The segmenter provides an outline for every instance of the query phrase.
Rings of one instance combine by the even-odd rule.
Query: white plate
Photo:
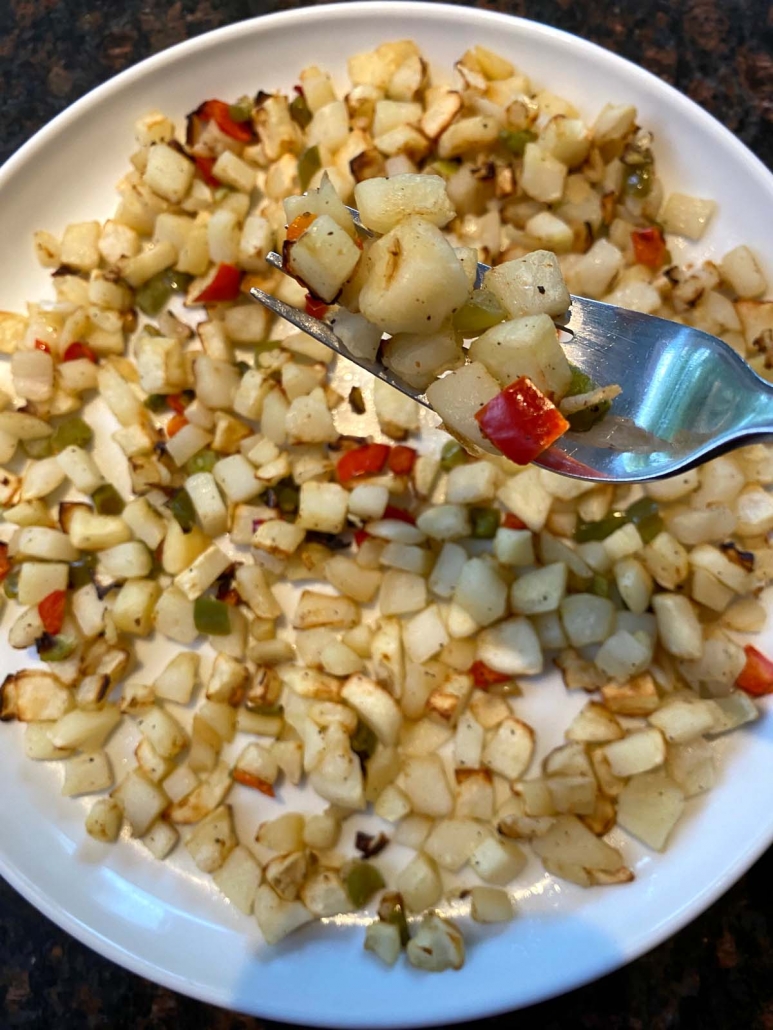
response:
[[[692,805],[665,856],[654,856],[622,841],[637,878],[631,886],[586,891],[552,881],[531,865],[518,884],[520,918],[499,932],[469,931],[469,958],[462,972],[435,977],[402,966],[388,972],[363,951],[360,927],[327,926],[299,934],[274,951],[262,946],[253,921],[234,912],[181,855],[167,865],[150,860],[136,843],[100,846],[86,837],[81,824],[86,806],[58,798],[59,770],[23,760],[19,727],[3,727],[0,754],[0,870],[33,904],[80,940],[137,973],[209,1002],[275,1019],[326,1026],[412,1026],[469,1019],[533,1003],[602,975],[651,948],[696,916],[743,873],[773,838],[773,778],[769,775],[773,728],[768,716],[753,729],[727,741],[719,785],[708,798]],[[135,117],[156,106],[179,118],[206,97],[291,87],[302,65],[315,62],[342,76],[346,56],[393,38],[413,37],[436,65],[446,68],[474,41],[504,53],[542,85],[575,100],[589,118],[608,100],[635,103],[642,123],[656,131],[659,166],[668,185],[720,201],[720,211],[699,251],[707,257],[743,241],[770,258],[770,211],[773,207],[773,177],[735,138],[702,110],[649,74],[588,43],[540,25],[474,10],[430,4],[355,3],[283,13],[224,29],[171,49],[114,79],[73,106],[38,135],[7,164],[0,177],[0,222],[6,243],[0,261],[0,307],[14,309],[26,299],[47,295],[47,275],[34,264],[29,239],[36,227],[59,231],[68,221],[108,216],[115,202],[114,185],[127,166]],[[581,699],[568,699],[554,676],[530,687],[518,710],[539,727],[549,726],[551,710],[570,711]],[[559,741],[563,726],[539,732],[545,747]],[[1,650],[3,667],[19,666],[19,655]]]

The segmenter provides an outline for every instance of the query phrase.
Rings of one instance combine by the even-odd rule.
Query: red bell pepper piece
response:
[[[64,619],[66,600],[66,592],[62,590],[55,590],[42,599],[38,605],[38,612],[46,632],[51,635],[56,635],[61,631]]]
[[[239,605],[241,601],[241,597],[233,586],[229,586],[226,582],[218,585],[216,592],[216,598],[224,603],[235,607]]]
[[[12,568],[12,564],[8,554],[8,546],[5,542],[0,542],[0,582],[2,582],[6,579]]]
[[[520,465],[528,465],[570,427],[568,422],[553,403],[527,377],[522,376],[498,394],[474,415],[482,432],[506,457]]]
[[[265,780],[245,770],[235,767],[232,774],[234,780],[238,783],[258,790],[262,793],[270,797],[274,797],[275,793],[272,785]]]
[[[541,467],[560,473],[581,478],[593,478],[596,474],[594,469],[570,456],[559,449],[551,447],[541,455]]]
[[[213,174],[213,168],[217,159],[203,156],[194,156],[195,163],[201,177],[206,184],[212,187],[220,187],[220,182]]]
[[[180,394],[169,394],[166,398],[167,405],[175,412],[180,415],[184,414],[185,409],[187,405],[185,398]]]
[[[34,345],[35,349],[50,355],[51,351],[49,344],[45,340],[36,339]]]
[[[219,263],[214,276],[209,283],[195,298],[196,303],[215,303],[235,300],[239,295],[242,272],[234,265]]]
[[[250,142],[253,138],[251,122],[237,122],[231,116],[229,110],[229,104],[220,100],[207,100],[198,108],[197,113],[202,120],[207,121],[214,120],[221,131],[230,137],[241,142]]]
[[[365,540],[369,538],[370,534],[366,530],[361,528],[355,531],[354,536],[354,540],[358,548],[361,547]]]
[[[391,448],[388,460],[388,467],[390,471],[398,475],[406,475],[411,473],[416,460],[417,454],[415,449],[404,445],[398,445]]]
[[[525,523],[515,515],[511,513],[506,513],[503,518],[501,524],[503,528],[518,530],[522,530],[527,528]]]
[[[762,696],[773,692],[773,662],[767,657],[751,645],[746,645],[744,649],[746,654],[746,662],[736,681],[736,686],[751,696]]]
[[[480,660],[476,660],[472,665],[470,670],[474,683],[475,687],[485,690],[490,686],[511,680],[513,676],[496,671]]]
[[[631,234],[634,255],[636,262],[655,270],[659,269],[666,259],[666,244],[662,231],[656,226],[634,229]]]
[[[391,519],[405,522],[412,525],[415,525],[416,521],[415,517],[409,512],[406,510],[393,505],[387,505],[387,506],[382,517],[385,519]]]
[[[75,341],[66,348],[63,355],[63,361],[67,362],[85,358],[96,364],[98,361],[96,353],[86,344],[79,341]]]
[[[286,234],[286,240],[290,242],[296,242],[316,219],[317,215],[310,212],[304,212],[296,217],[287,227]]]
[[[383,469],[388,457],[390,448],[386,445],[380,444],[368,444],[345,452],[338,461],[336,467],[336,474],[340,484],[361,476],[377,474]]]
[[[329,305],[307,294],[305,301],[305,312],[312,317],[319,319],[323,319],[328,309]]]
[[[166,426],[166,433],[168,440],[173,437],[189,424],[184,415],[177,413],[169,421]]]

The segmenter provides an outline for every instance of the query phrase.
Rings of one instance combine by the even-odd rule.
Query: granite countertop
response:
[[[686,929],[646,956],[602,980],[514,1016],[522,1030],[568,1027],[641,1030],[742,1027],[773,1029],[773,896],[768,883],[773,861],[768,852],[738,884]],[[592,40],[635,61],[687,93],[737,134],[769,167],[773,167],[773,6],[765,0],[646,0],[600,3],[596,0],[479,0],[479,6],[537,19]],[[144,57],[187,38],[249,16],[297,5],[256,0],[125,0],[118,6],[103,0],[5,0],[0,6],[0,78],[5,114],[0,138],[0,160],[4,160],[38,128],[91,88]],[[0,880],[0,1027],[73,1028],[129,1027],[140,1030],[195,1026],[200,1030],[256,1030],[269,1024],[198,1003],[145,981],[101,958],[62,932]],[[488,1025],[505,1027],[511,1019],[502,1016]]]

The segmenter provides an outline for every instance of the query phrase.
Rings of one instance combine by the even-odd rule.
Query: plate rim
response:
[[[136,79],[249,32],[255,35],[309,19],[324,20],[408,11],[431,20],[452,19],[514,27],[537,41],[545,37],[576,53],[578,49],[615,70],[623,67],[629,75],[664,93],[670,105],[679,107],[705,132],[718,139],[746,164],[747,169],[773,196],[773,173],[736,135],[709,112],[666,81],[627,58],[579,36],[532,19],[491,11],[420,0],[356,0],[292,9],[244,19],[179,42],[136,63],[88,91],[34,133],[0,168],[0,201],[5,184],[44,146],[60,135],[92,107],[127,88]],[[236,1010],[226,987],[200,984],[132,952],[68,910],[8,860],[0,848],[0,873],[13,889],[60,928],[92,950],[134,974],[189,997],[230,1010],[285,1022],[334,1027],[355,1025],[342,1014],[312,1018],[305,1009],[295,1009],[291,998],[276,1002],[269,996],[260,999],[260,1012],[240,1001]],[[660,945],[699,916],[736,883],[773,842],[773,815],[768,826],[761,819],[758,830],[734,860],[693,896],[692,901],[647,930],[641,930],[621,943],[618,954],[600,959],[594,966],[527,1000],[487,1004],[477,993],[451,1017],[454,1022],[497,1015],[559,997],[621,968]],[[449,1023],[448,1016],[422,1016],[410,1022],[377,1023],[381,1026],[432,1026]]]

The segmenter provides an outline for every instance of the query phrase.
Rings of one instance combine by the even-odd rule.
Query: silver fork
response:
[[[568,432],[538,458],[535,465],[579,479],[625,483],[666,477],[680,473],[736,447],[760,441],[773,435],[773,387],[756,374],[731,347],[708,333],[667,320],[573,295],[569,318],[561,324],[570,337],[561,341],[569,361],[599,384],[616,383],[623,387],[607,415],[588,432]],[[403,381],[377,360],[369,361],[352,355],[328,324],[256,288],[249,290],[253,298],[339,354],[431,409],[425,395]],[[266,260],[282,270],[282,257],[271,251]],[[489,265],[478,264],[476,286],[480,285]],[[361,233],[372,235],[359,221],[358,213],[350,208]]]

